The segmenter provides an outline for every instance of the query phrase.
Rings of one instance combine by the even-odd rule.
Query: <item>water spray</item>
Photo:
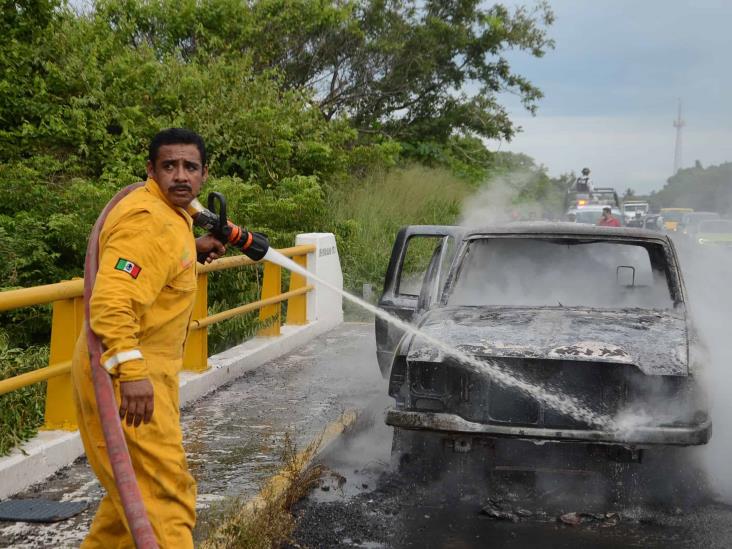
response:
[[[578,400],[570,396],[550,393],[540,386],[520,378],[504,369],[493,361],[479,359],[423,332],[416,327],[357,297],[339,288],[316,276],[274,249],[269,248],[263,258],[298,274],[311,279],[333,291],[338,293],[348,300],[415,337],[420,338],[444,353],[455,358],[475,373],[488,376],[494,381],[504,386],[516,388],[550,408],[581,421],[610,430],[619,430],[616,422],[609,416],[596,413]]]
[[[611,418],[593,411],[577,399],[565,394],[555,394],[506,370],[494,361],[479,359],[423,332],[416,327],[341,289],[314,275],[277,251],[269,247],[266,237],[258,233],[253,233],[239,227],[226,218],[226,203],[222,194],[211,192],[208,198],[208,208],[204,207],[195,199],[188,208],[196,225],[209,231],[223,243],[234,246],[256,261],[263,259],[281,266],[291,271],[313,280],[406,332],[425,341],[445,354],[455,358],[474,373],[487,376],[500,385],[518,389],[546,406],[580,421],[611,430],[618,430],[616,422]]]

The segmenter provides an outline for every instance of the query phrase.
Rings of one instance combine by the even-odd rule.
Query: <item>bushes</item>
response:
[[[43,420],[46,383],[38,383],[0,396],[0,456],[6,455],[15,445],[34,436]],[[4,379],[24,373],[45,366],[48,359],[48,348],[43,346],[31,347],[24,349],[9,347],[7,335],[0,331],[0,379]]]
[[[81,275],[87,236],[102,207],[121,187],[144,178],[147,145],[154,134],[164,127],[185,126],[199,132],[208,144],[211,178],[203,191],[219,190],[227,197],[232,220],[267,234],[275,247],[291,246],[298,232],[333,230],[338,239],[347,287],[358,291],[365,282],[380,286],[396,229],[408,223],[454,223],[463,198],[498,168],[503,157],[487,151],[479,138],[457,135],[452,129],[466,126],[463,115],[480,114],[480,127],[511,126],[497,105],[450,111],[458,118],[442,117],[439,130],[404,143],[391,140],[388,128],[399,124],[397,111],[381,112],[359,124],[345,116],[368,111],[356,100],[326,112],[323,96],[346,97],[326,81],[338,82],[363,92],[362,84],[342,80],[357,73],[339,70],[342,50],[329,51],[322,66],[323,47],[338,44],[338,36],[354,54],[352,39],[363,39],[360,17],[372,8],[383,17],[380,3],[345,3],[218,0],[94,2],[90,11],[81,15],[59,0],[21,0],[4,5],[0,26],[0,262],[0,289],[54,282]],[[7,330],[6,361],[37,363],[50,329],[50,307],[38,307],[0,314],[0,322]],[[493,13],[485,32],[498,38],[491,55],[497,55],[509,44],[535,48],[537,56],[546,44],[544,32],[534,29],[535,18],[522,9],[509,16],[502,7]],[[212,274],[209,301],[211,314],[254,299],[260,291],[258,269]],[[218,324],[210,330],[210,352],[215,352],[241,341],[257,330],[256,314]],[[405,16],[420,11],[421,3],[394,4],[404,24],[439,23],[440,19]],[[536,92],[523,78],[512,83],[531,96]],[[451,66],[454,57],[439,48],[438,57]],[[406,159],[429,165],[394,168]],[[370,72],[371,62],[358,56],[357,65]],[[371,93],[366,104],[377,107],[381,100]],[[500,21],[525,24],[524,28],[498,25]],[[411,83],[429,84],[432,79],[410,79]],[[400,85],[398,93],[410,96],[410,90]],[[406,60],[411,59],[411,50],[402,48]]]
[[[337,236],[344,278],[344,287],[359,294],[364,283],[372,284],[377,289],[381,287],[395,236],[400,227],[410,224],[448,224],[456,222],[460,212],[462,201],[476,189],[464,180],[443,169],[414,165],[409,167],[387,171],[377,171],[362,180],[355,180],[332,191],[328,197],[328,208],[332,213],[335,232]]]

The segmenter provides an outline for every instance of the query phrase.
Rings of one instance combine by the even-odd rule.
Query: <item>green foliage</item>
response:
[[[368,134],[380,134],[410,141],[446,141],[455,131],[487,137],[510,137],[515,130],[496,98],[497,92],[507,90],[518,94],[527,108],[533,111],[541,94],[527,79],[512,72],[504,55],[507,50],[524,50],[537,57],[553,46],[543,26],[553,23],[553,14],[546,3],[540,3],[532,10],[521,7],[510,10],[501,4],[485,8],[478,0],[348,0],[338,3],[277,0],[253,3],[251,10],[252,18],[242,23],[251,34],[240,33],[237,45],[243,51],[252,51],[261,66],[279,66],[288,84],[297,87],[315,87],[320,108],[327,118],[347,114],[359,130]],[[288,36],[272,44],[269,36]],[[299,30],[291,33],[293,21]]]
[[[564,178],[550,178],[543,169],[536,169],[524,173],[525,178],[517,189],[516,204],[531,203],[539,206],[538,217],[548,219],[562,219],[564,215],[564,205],[566,194],[566,182]]]
[[[496,96],[501,90],[516,93],[532,113],[542,93],[524,77],[513,72],[504,54],[509,50],[523,50],[538,58],[554,45],[544,30],[555,19],[547,3],[538,3],[532,10],[520,6],[511,10],[500,4],[486,8],[477,0],[346,0],[336,3],[323,0],[262,0],[251,2],[236,0],[121,2],[106,0],[96,3],[96,20],[100,25],[113,26],[116,47],[147,50],[153,58],[192,64],[204,59],[236,59],[247,56],[254,70],[239,74],[243,76],[276,70],[284,90],[313,90],[313,98],[327,120],[347,116],[358,130],[368,135],[379,134],[410,141],[445,141],[455,132],[490,137],[510,138],[516,131]],[[166,98],[178,102],[173,94]]]
[[[215,314],[258,299],[260,294],[261,268],[244,267],[240,269],[215,272],[209,275],[208,297],[209,303],[209,314]],[[260,325],[258,318],[258,312],[253,312],[210,326],[208,334],[209,342],[209,355],[215,354],[242,342],[252,337]]]
[[[432,169],[416,165],[407,168],[373,173],[364,180],[351,181],[335,190],[328,196],[328,206],[333,216],[345,286],[349,290],[360,293],[364,283],[372,284],[376,290],[381,288],[394,238],[400,227],[411,224],[449,224],[457,221],[464,198],[475,190],[472,186],[444,169]]]
[[[15,445],[30,438],[35,435],[43,420],[46,383],[37,383],[0,396],[0,456],[6,455]],[[10,347],[8,338],[4,332],[0,331],[0,379],[6,379],[47,365],[48,357],[48,347],[31,347],[24,349]]]
[[[520,172],[533,174],[532,183],[539,185],[548,179],[543,168],[536,165],[533,159],[525,154],[506,152],[495,152],[488,150],[483,141],[479,138],[457,135],[452,135],[446,142],[442,143],[434,141],[406,142],[402,143],[402,151],[403,157],[428,166],[445,168],[458,177],[477,186],[487,183],[490,179]]]
[[[337,2],[322,0],[96,0],[84,14],[63,0],[18,0],[0,4],[0,249],[0,290],[55,282],[82,275],[87,236],[102,207],[121,187],[144,178],[148,142],[161,127],[184,126],[198,131],[208,144],[211,176],[203,193],[217,189],[227,197],[232,220],[267,234],[275,247],[291,246],[298,232],[333,230],[339,242],[347,287],[358,290],[365,281],[380,286],[395,231],[408,223],[449,223],[457,219],[463,198],[501,170],[512,170],[517,159],[487,151],[481,137],[510,137],[515,129],[495,95],[504,89],[518,94],[531,111],[542,94],[528,80],[512,72],[503,55],[517,48],[539,57],[552,45],[544,30],[554,16],[543,2],[534,10],[482,6],[477,0],[345,0]],[[7,344],[0,351],[1,364],[41,364],[50,329],[50,306],[0,313]],[[212,314],[257,298],[261,271],[248,268],[211,275],[209,307]],[[249,337],[259,325],[256,313],[215,325],[210,332],[210,349],[214,353]],[[14,419],[14,437],[23,437],[36,414],[39,386],[19,393],[17,405],[29,408]],[[538,169],[536,182],[521,189],[528,199],[544,199],[553,189]]]
[[[692,168],[682,169],[675,175],[669,178],[664,188],[655,193],[651,193],[650,198],[654,207],[689,207],[699,211],[713,211],[725,214],[732,214],[732,163],[724,163],[717,166],[711,166],[704,168],[699,164]]]

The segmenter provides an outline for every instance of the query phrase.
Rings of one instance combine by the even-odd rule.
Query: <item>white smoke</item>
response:
[[[464,203],[462,209],[462,214],[459,225],[469,227],[474,227],[496,225],[523,220],[541,220],[544,216],[544,207],[536,202],[519,202],[518,198],[521,190],[527,186],[536,175],[531,172],[516,172],[493,178],[476,193],[470,196]]]
[[[699,448],[688,448],[687,457],[699,457],[709,477],[709,483],[723,499],[732,502],[732,470],[729,465],[732,454],[732,339],[729,335],[732,302],[732,250],[721,247],[717,249],[702,249],[694,243],[678,239],[681,265],[687,288],[687,304],[699,341],[692,349],[694,373],[706,389],[710,404],[713,424],[713,435],[709,444]],[[527,176],[519,174],[498,181],[468,199],[464,205],[461,223],[466,226],[487,226],[539,217],[543,207],[538,204],[516,206],[517,189]],[[628,430],[661,420],[671,421],[685,414],[688,410],[680,410],[675,402],[658,399],[647,409],[641,408],[624,411],[616,420],[620,427]],[[553,291],[576,291],[586,285],[587,278],[582,270],[578,270],[577,277],[566,276],[559,282],[548,273],[543,278],[555,284]],[[499,293],[502,304],[525,304],[531,293],[524,288],[517,292],[510,289],[518,283],[513,277]],[[495,279],[486,274],[480,288],[471,288],[467,300],[472,303],[484,302]]]
[[[712,411],[713,435],[709,444],[700,450],[701,456],[709,477],[710,484],[726,501],[732,501],[732,471],[729,466],[732,453],[732,339],[730,335],[730,314],[732,310],[732,254],[726,248],[703,250],[682,242],[682,265],[689,295],[688,299],[691,313],[702,347],[696,349],[698,373],[707,389]]]

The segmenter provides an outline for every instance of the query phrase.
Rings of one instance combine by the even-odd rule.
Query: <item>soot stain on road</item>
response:
[[[618,491],[617,479],[589,471],[548,469],[539,473],[512,469],[488,471],[474,454],[454,454],[448,458],[449,464],[440,472],[399,464],[399,457],[392,457],[392,429],[383,424],[383,409],[389,403],[382,399],[372,405],[356,426],[321,458],[328,471],[318,487],[294,509],[299,522],[294,542],[305,547],[567,547],[728,547],[732,536],[732,507],[714,500],[708,492],[679,484],[674,476],[666,476],[665,485],[675,485],[680,489],[664,490],[659,478],[641,476]],[[651,462],[650,467],[657,473],[664,473]]]

